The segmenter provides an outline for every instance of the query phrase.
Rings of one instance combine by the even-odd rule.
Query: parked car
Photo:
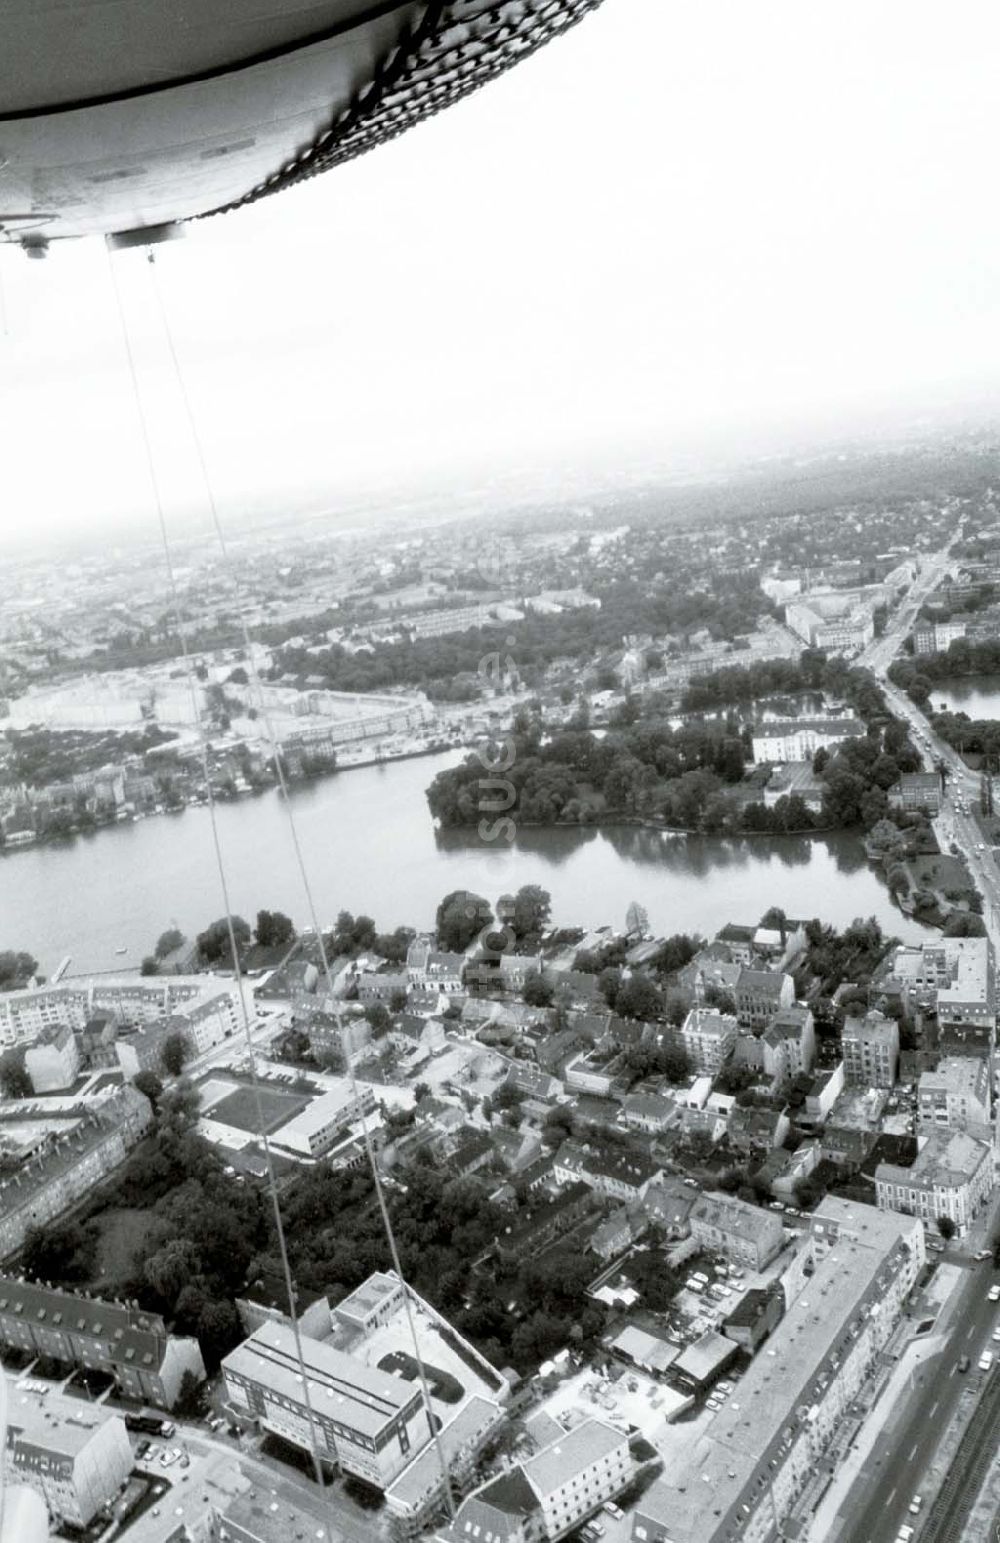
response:
[[[993,1302],[1000,1301],[1000,1283],[991,1287],[988,1293],[988,1301]]]
[[[980,1370],[986,1372],[990,1370],[992,1366],[994,1357],[991,1351],[984,1351],[979,1358],[978,1365]]]
[[[605,1513],[617,1519],[622,1517],[624,1513],[618,1505],[609,1501],[602,1508]]]
[[[909,1509],[910,1514],[916,1515],[920,1512],[923,1502],[922,1496],[917,1493],[910,1502]]]

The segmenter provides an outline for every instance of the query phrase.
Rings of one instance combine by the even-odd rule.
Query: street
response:
[[[863,1474],[851,1490],[838,1543],[893,1543],[903,1522],[910,1520],[908,1508],[915,1495],[922,1494],[926,1474],[936,1447],[955,1412],[964,1389],[983,1378],[976,1361],[983,1350],[1000,1348],[992,1342],[992,1330],[999,1321],[1000,1305],[988,1301],[989,1288],[1000,1278],[989,1260],[969,1268],[968,1279],[953,1310],[951,1326],[943,1345],[912,1377],[904,1415],[878,1436]],[[957,1369],[960,1356],[969,1356],[970,1369],[963,1373]]]

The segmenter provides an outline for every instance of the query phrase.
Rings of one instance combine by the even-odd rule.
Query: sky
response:
[[[234,522],[249,505],[471,477],[481,468],[596,460],[625,467],[649,453],[668,465],[692,444],[723,447],[732,436],[780,436],[973,401],[991,413],[1000,394],[1000,216],[995,167],[1000,134],[1000,11],[977,0],[813,0],[608,1],[580,26],[478,94],[373,154],[248,211],[203,223],[157,255],[157,277],[221,511]],[[57,246],[44,264],[1,248],[0,388],[1,532],[23,536],[156,521],[105,251],[99,242]],[[200,483],[143,254],[114,258],[150,423],[161,495],[171,521],[200,504]]]

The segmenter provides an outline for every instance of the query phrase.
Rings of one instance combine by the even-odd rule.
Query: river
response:
[[[1000,675],[988,674],[976,676],[957,676],[943,679],[932,684],[930,702],[934,709],[942,708],[956,712],[964,712],[972,719],[1000,719]]]
[[[423,792],[437,770],[462,758],[456,752],[356,769],[294,789],[293,809],[322,926],[332,921],[340,909],[370,914],[383,931],[404,924],[427,928],[444,893],[465,886],[491,898],[531,881],[551,891],[553,920],[562,925],[622,925],[632,899],[646,907],[654,930],[712,933],[728,921],[753,922],[773,903],[792,916],[814,916],[841,926],[856,916],[875,915],[888,932],[910,939],[927,933],[892,907],[885,884],[865,860],[858,837],[843,833],[813,841],[792,837],[741,840],[675,835],[640,828],[528,830],[512,848],[505,843],[485,844],[471,831],[435,831]],[[66,954],[73,956],[69,973],[136,968],[162,931],[175,924],[189,935],[223,913],[207,808],[196,808],[99,831],[76,841],[20,851],[0,860],[0,946],[30,950],[49,974]],[[308,921],[286,816],[276,791],[219,806],[217,820],[233,908],[252,922],[259,908],[284,910],[301,925]]]

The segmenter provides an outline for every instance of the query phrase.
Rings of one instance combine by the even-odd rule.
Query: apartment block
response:
[[[918,1129],[924,1134],[933,1131],[963,1131],[981,1140],[990,1141],[992,1132],[990,1076],[989,1059],[979,1056],[949,1056],[941,1060],[935,1070],[922,1072],[918,1085]]]
[[[24,1484],[42,1494],[54,1529],[67,1525],[77,1528],[88,1527],[102,1507],[116,1499],[132,1468],[132,1453],[125,1422],[120,1415],[53,1393],[43,1395],[11,1387],[8,1397],[3,1479],[9,1484]]]
[[[36,1094],[71,1088],[80,1070],[81,1058],[76,1036],[67,1024],[57,1028],[47,1029],[25,1052],[25,1068],[29,1075]]]
[[[88,1297],[3,1275],[0,1279],[0,1346],[47,1357],[82,1369],[103,1371],[113,1376],[122,1395],[168,1410],[176,1403],[185,1371],[204,1381],[205,1369],[197,1339],[169,1334],[161,1316],[141,1310],[137,1306]]]
[[[714,1076],[731,1056],[737,1037],[737,1021],[733,1016],[708,1007],[695,1007],[688,1014],[679,1031],[678,1038],[693,1068],[700,1074]]]
[[[888,984],[901,991],[908,1005],[936,1011],[942,1028],[949,1025],[959,1030],[980,1029],[990,1041],[995,1032],[996,1012],[993,947],[990,939],[983,938],[944,938],[915,947],[901,947],[896,951]]]
[[[993,1152],[989,1144],[961,1131],[935,1133],[918,1139],[920,1144],[916,1159],[909,1168],[887,1163],[879,1164],[875,1171],[876,1195],[879,1208],[916,1216],[930,1224],[945,1216],[953,1222],[959,1236],[964,1236],[975,1216],[988,1199],[993,1184]]]
[[[737,979],[735,993],[736,1016],[739,1027],[756,1032],[762,1032],[777,1014],[791,1007],[794,1001],[794,984],[791,976],[783,972],[743,967]]]
[[[846,1017],[843,1027],[841,1041],[845,1083],[849,1085],[891,1089],[897,1081],[900,1043],[899,1026],[895,1020],[871,1010],[863,1016]]]
[[[123,1029],[162,1023],[180,1014],[189,1026],[197,1048],[208,1048],[197,1043],[201,1037],[214,1034],[213,1020],[220,1020],[219,1037],[236,1029],[241,1021],[238,987],[232,982],[221,982],[205,975],[143,977],[132,975],[68,980],[0,995],[0,1045],[9,1045],[37,1039],[44,1031],[68,1027],[78,1033],[99,1011],[107,1011]]]
[[[804,1536],[808,1518],[824,1490],[818,1482],[832,1439],[863,1388],[902,1315],[903,1306],[925,1260],[923,1228],[916,1219],[886,1215],[869,1206],[827,1198],[813,1215],[810,1243],[813,1273],[769,1336],[767,1351],[758,1355],[740,1381],[739,1394],[713,1416],[704,1433],[639,1500],[632,1513],[632,1543],[768,1543],[777,1536]]]
[[[0,1259],[19,1251],[30,1227],[41,1227],[60,1216],[112,1172],[144,1134],[153,1117],[149,1101],[129,1085],[119,1090],[85,1115],[72,1131],[49,1139],[44,1148],[12,1174],[0,1178]]]
[[[762,1271],[780,1251],[784,1242],[782,1223],[778,1216],[732,1196],[720,1193],[699,1195],[692,1207],[689,1216],[690,1233],[703,1247],[724,1253],[727,1257],[756,1271]]]

